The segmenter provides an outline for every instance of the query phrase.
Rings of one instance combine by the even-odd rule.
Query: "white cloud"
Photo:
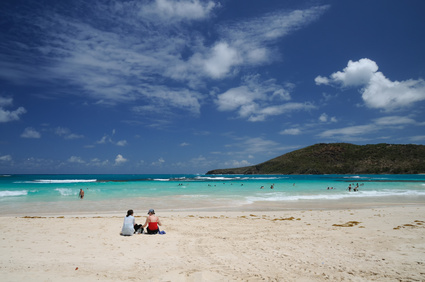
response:
[[[66,128],[58,127],[55,130],[55,134],[61,136],[66,135],[70,133],[70,130]]]
[[[186,142],[184,142],[179,145],[182,147],[189,146],[190,144]]]
[[[71,140],[74,139],[79,139],[84,138],[84,135],[81,135],[72,133],[70,134],[66,136],[65,135],[65,139]]]
[[[324,78],[320,76],[316,77],[315,82],[319,85],[321,84],[338,83],[345,87],[352,86],[360,86],[368,84],[373,75],[377,72],[378,68],[377,64],[373,61],[369,59],[365,58],[355,62],[350,60],[346,68],[341,72],[339,71],[331,75],[330,79]]]
[[[330,122],[335,123],[333,122],[337,122],[337,121],[336,117],[330,117],[325,113],[324,113],[319,117],[319,121],[325,123]]]
[[[271,116],[275,116],[285,114],[293,111],[306,110],[310,110],[315,108],[315,106],[307,102],[305,103],[288,103],[280,105],[274,106],[268,106],[263,108],[249,113],[250,115],[248,119],[250,121],[262,121],[266,120],[267,117]]]
[[[318,85],[324,84],[328,85],[330,82],[330,80],[328,78],[320,76],[317,76],[315,79],[315,83]]]
[[[25,108],[21,107],[15,110],[11,111],[5,109],[5,107],[10,106],[14,103],[12,98],[5,98],[0,96],[0,123],[2,123],[19,120],[21,115],[25,113],[27,113],[26,112]]]
[[[86,162],[80,157],[75,156],[71,156],[68,160],[68,162],[73,163],[77,163],[82,164]]]
[[[100,140],[96,141],[96,144],[112,144],[123,147],[127,145],[129,143],[125,140],[121,140],[116,142],[108,135],[104,135]],[[115,134],[115,128],[112,132],[112,136],[116,135]]]
[[[352,137],[356,137],[361,136],[375,132],[378,128],[375,124],[367,124],[369,125],[365,125],[351,126],[343,128],[327,130],[321,133],[319,136],[323,138],[351,136]]]
[[[264,154],[268,153],[273,154],[288,149],[288,147],[284,147],[279,143],[275,141],[262,138],[263,137],[256,137],[252,138],[247,138],[239,139],[242,141],[235,144],[229,145],[229,147],[235,147],[242,148],[242,152],[239,152],[245,156],[255,154]]]
[[[416,102],[425,100],[425,81],[421,79],[417,80],[395,81],[393,82],[388,79],[381,73],[377,72],[371,79],[368,86],[365,89],[362,96],[365,102],[369,107],[376,108],[382,108],[387,110],[391,110],[412,105]]]
[[[103,136],[99,141],[96,141],[97,144],[106,144],[107,142],[112,143],[112,142],[111,138],[107,135]]]
[[[21,135],[22,138],[34,138],[36,139],[41,138],[41,134],[33,128],[31,127],[27,127]]]
[[[416,124],[418,123],[414,120],[408,117],[398,116],[389,116],[380,118],[374,120],[375,123],[379,125],[393,126],[398,125]]]
[[[241,60],[236,49],[230,46],[224,42],[220,42],[213,46],[208,58],[204,62],[204,69],[209,76],[213,78],[220,78],[226,75],[230,71],[231,67],[241,63]]]
[[[224,163],[225,166],[230,167],[244,167],[252,165],[249,161],[245,160],[238,161],[236,160],[231,160],[233,161],[228,161]]]
[[[76,139],[85,138],[83,137],[85,136],[72,133],[71,132],[68,128],[58,127],[55,130],[55,134],[69,140]]]
[[[256,76],[248,76],[244,77],[243,85],[238,87],[232,88],[221,94],[217,95],[216,104],[219,111],[237,111],[239,117],[252,121],[264,121],[267,117],[279,115],[297,110],[306,110],[314,108],[314,106],[308,103],[284,103],[291,99],[289,92],[293,86],[289,85],[283,86],[276,84],[274,79],[263,81],[257,74]]]
[[[121,140],[117,142],[116,145],[119,146],[126,146],[127,145],[127,141],[125,140]]]
[[[101,4],[91,5],[87,11],[90,15],[80,18],[69,16],[65,10],[62,14],[60,9],[54,12],[48,9],[39,12],[42,16],[36,13],[28,18],[21,18],[28,27],[34,30],[43,30],[42,41],[32,49],[34,54],[27,54],[28,50],[20,49],[13,50],[18,57],[35,57],[44,58],[46,65],[33,70],[28,62],[10,62],[9,73],[18,68],[15,80],[9,74],[7,79],[11,80],[32,82],[40,80],[59,83],[63,86],[78,86],[82,91],[73,91],[110,105],[122,102],[142,100],[158,106],[165,105],[170,107],[186,109],[195,113],[199,113],[201,95],[196,91],[187,89],[186,84],[181,84],[171,89],[156,82],[158,77],[164,78],[170,66],[175,65],[180,60],[183,49],[195,47],[191,45],[191,40],[183,30],[179,31],[175,26],[164,28],[155,25],[162,20],[156,17],[154,26],[146,22],[146,18],[141,17],[135,11],[145,10],[146,3],[131,2],[123,5],[118,4],[110,6]],[[199,6],[205,9],[205,17],[212,8],[210,3],[195,1],[179,1],[179,8],[169,9],[178,15],[180,11],[187,13],[187,19],[203,17],[195,16],[193,7]],[[168,5],[175,6],[177,2],[165,1],[159,1],[160,6],[164,9]],[[123,16],[117,18],[117,12]],[[182,6],[187,7],[181,11]],[[169,19],[169,15],[163,19]],[[180,13],[181,18],[185,16]]]
[[[9,106],[13,104],[13,99],[11,98],[5,98],[0,96],[0,107]]]
[[[12,161],[12,156],[10,155],[3,155],[5,156],[0,156],[0,161],[4,162],[8,162]]]
[[[339,85],[345,87],[361,87],[362,98],[366,105],[371,108],[379,108],[389,111],[409,106],[417,102],[425,100],[425,81],[421,79],[415,80],[412,79],[403,81],[392,81],[385,77],[383,73],[378,71],[378,65],[370,59],[365,58],[355,62],[350,60],[346,68],[331,75],[329,79],[319,76],[315,79],[317,85],[323,84],[330,85]]]
[[[139,14],[142,17],[148,18],[156,22],[173,22],[185,20],[197,20],[202,19],[208,17],[211,12],[215,7],[221,6],[211,1],[187,0],[179,0],[175,1],[167,0],[156,0],[150,4],[146,4],[140,8]]]
[[[301,134],[301,130],[297,128],[293,128],[289,129],[286,129],[280,132],[281,135],[297,135]]]
[[[120,165],[128,161],[126,158],[125,158],[120,154],[118,154],[115,159],[115,165]]]
[[[320,137],[325,138],[329,138],[348,139],[353,140],[353,138],[360,138],[364,136],[388,129],[403,129],[407,126],[412,125],[419,126],[424,125],[408,117],[398,116],[388,116],[383,118],[374,119],[372,123],[363,125],[359,125],[327,130],[319,134]]]
[[[306,25],[319,18],[330,6],[318,6],[303,10],[297,10],[289,12],[285,11],[277,11],[245,21],[239,22],[230,22],[220,28],[221,33],[230,45],[238,51],[238,55],[242,60],[244,64],[255,65],[269,62],[273,59],[276,59],[274,52],[269,47],[273,42]]]
[[[320,121],[323,122],[327,122],[328,118],[328,115],[325,113],[323,113],[319,118]]]
[[[85,10],[84,17],[75,11],[72,2],[57,5],[53,8],[34,9],[19,19],[19,24],[28,28],[39,41],[33,41],[30,50],[21,38],[15,38],[17,48],[10,51],[12,55],[0,59],[3,63],[0,70],[0,77],[16,83],[37,83],[44,81],[62,87],[59,92],[90,97],[102,105],[112,105],[131,102],[136,110],[149,109],[151,115],[176,110],[187,111],[195,115],[200,115],[201,106],[208,97],[199,91],[212,79],[223,79],[235,76],[241,69],[275,62],[279,57],[275,47],[277,40],[317,19],[327,10],[330,6],[318,6],[303,10],[289,11],[279,11],[242,21],[219,23],[212,22],[210,36],[198,29],[197,22],[214,19],[213,12],[222,5],[214,1],[186,0],[173,1],[169,0],[156,1],[120,1],[89,3],[80,3],[79,10]],[[260,120],[266,118],[267,113],[257,117],[252,115],[251,120]],[[248,116],[253,105],[245,105],[244,110]],[[13,60],[9,58],[29,58],[25,61]],[[22,114],[25,109],[21,109],[15,114]],[[262,110],[265,105],[259,105]]]
[[[425,141],[425,135],[416,135],[418,136],[414,136],[410,137],[410,140],[413,142],[421,142]]]
[[[159,158],[158,161],[154,162],[152,162],[152,165],[155,166],[160,166],[165,163],[165,160],[163,158]]]
[[[258,99],[262,99],[261,93],[257,93],[253,92],[246,86],[241,86],[234,88],[230,89],[223,93],[219,95],[216,102],[219,110],[224,111],[234,110],[242,106],[247,107],[249,106],[254,107],[254,100]]]
[[[97,158],[92,158],[94,159],[91,159],[88,165],[93,166],[99,167],[103,167],[108,166],[110,162],[108,161],[110,160],[101,161],[101,160]]]
[[[291,12],[279,11],[245,21],[227,23],[219,28],[221,39],[210,47],[200,48],[188,62],[191,67],[185,67],[186,70],[195,69],[199,69],[209,77],[216,79],[237,72],[236,67],[245,66],[254,66],[269,63],[276,59],[278,56],[269,45],[293,31],[298,29],[312,22],[322,15],[329,7],[327,6],[319,6],[304,10],[296,10]]]

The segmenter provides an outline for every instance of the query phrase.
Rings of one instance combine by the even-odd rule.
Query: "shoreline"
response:
[[[315,210],[329,210],[364,209],[393,207],[408,206],[423,206],[425,202],[422,198],[418,198],[414,201],[404,198],[398,199],[392,198],[378,199],[374,201],[352,198],[353,199],[335,200],[305,201],[259,201],[248,204],[235,204],[231,201],[222,203],[202,201],[189,203],[180,201],[173,199],[164,200],[164,198],[144,199],[139,199],[129,199],[105,201],[91,201],[90,199],[62,202],[29,202],[23,203],[18,206],[8,206],[6,202],[0,208],[0,217],[21,216],[52,216],[88,214],[96,215],[103,214],[123,214],[129,209],[143,211],[152,208],[156,210],[169,213],[189,211],[193,213],[212,212],[253,212],[292,211]],[[153,202],[158,204],[152,205],[146,202]]]
[[[0,263],[0,280],[5,281],[76,281],[224,281],[321,281],[422,280],[425,275],[425,244],[425,206],[411,205],[356,209],[261,211],[210,211],[200,212],[155,210],[163,223],[161,230],[167,231],[165,235],[149,235],[119,236],[126,211],[102,215],[84,214],[50,217],[0,217],[0,228],[2,232]],[[144,223],[147,210],[135,210],[136,223]]]

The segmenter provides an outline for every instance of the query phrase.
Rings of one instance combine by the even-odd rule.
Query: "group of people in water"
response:
[[[155,215],[154,209],[150,209],[148,212],[148,216],[146,219],[145,224],[136,224],[133,210],[128,210],[124,221],[122,229],[121,234],[125,236],[131,236],[134,234],[140,234],[144,233],[149,234],[165,234],[165,231],[160,231],[159,226],[162,225],[159,217]],[[146,228],[146,232],[144,232],[144,228]]]
[[[270,187],[270,189],[274,189],[274,185],[273,183]],[[264,186],[261,186],[260,189],[264,189]]]
[[[346,190],[349,192],[353,191],[355,192],[359,191],[359,186],[358,182],[355,187],[354,185],[356,184],[352,183],[354,184],[349,184],[349,185]],[[327,187],[327,190],[332,190],[337,188],[331,187]],[[365,185],[363,184],[364,183],[360,184],[360,186],[361,186]]]
[[[359,186],[358,182],[354,188],[354,182],[352,187],[352,183],[351,185],[350,183],[347,189],[350,193],[353,189],[354,192],[357,192],[359,190]],[[362,182],[361,187],[363,184]]]

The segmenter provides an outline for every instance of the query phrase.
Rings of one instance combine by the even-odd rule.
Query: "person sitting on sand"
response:
[[[133,215],[133,210],[128,210],[127,213],[126,218],[125,216],[124,221],[122,229],[121,234],[125,236],[132,236],[135,232],[137,230],[140,228],[142,228],[141,232],[142,231],[143,233],[143,230],[142,225],[138,225],[135,223],[135,219]]]
[[[144,225],[143,226],[144,229],[147,225],[146,233],[147,231],[147,234],[156,234],[159,232],[159,228],[158,225],[161,226],[161,223],[159,219],[155,214],[155,213],[154,209],[150,209],[148,212],[148,216]]]

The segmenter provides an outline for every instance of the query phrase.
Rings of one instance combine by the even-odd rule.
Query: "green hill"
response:
[[[207,174],[414,174],[425,173],[425,145],[419,145],[384,144],[364,145],[357,145],[345,143],[335,143],[325,144],[321,143],[291,152],[257,165],[238,168],[218,169],[207,172]]]

